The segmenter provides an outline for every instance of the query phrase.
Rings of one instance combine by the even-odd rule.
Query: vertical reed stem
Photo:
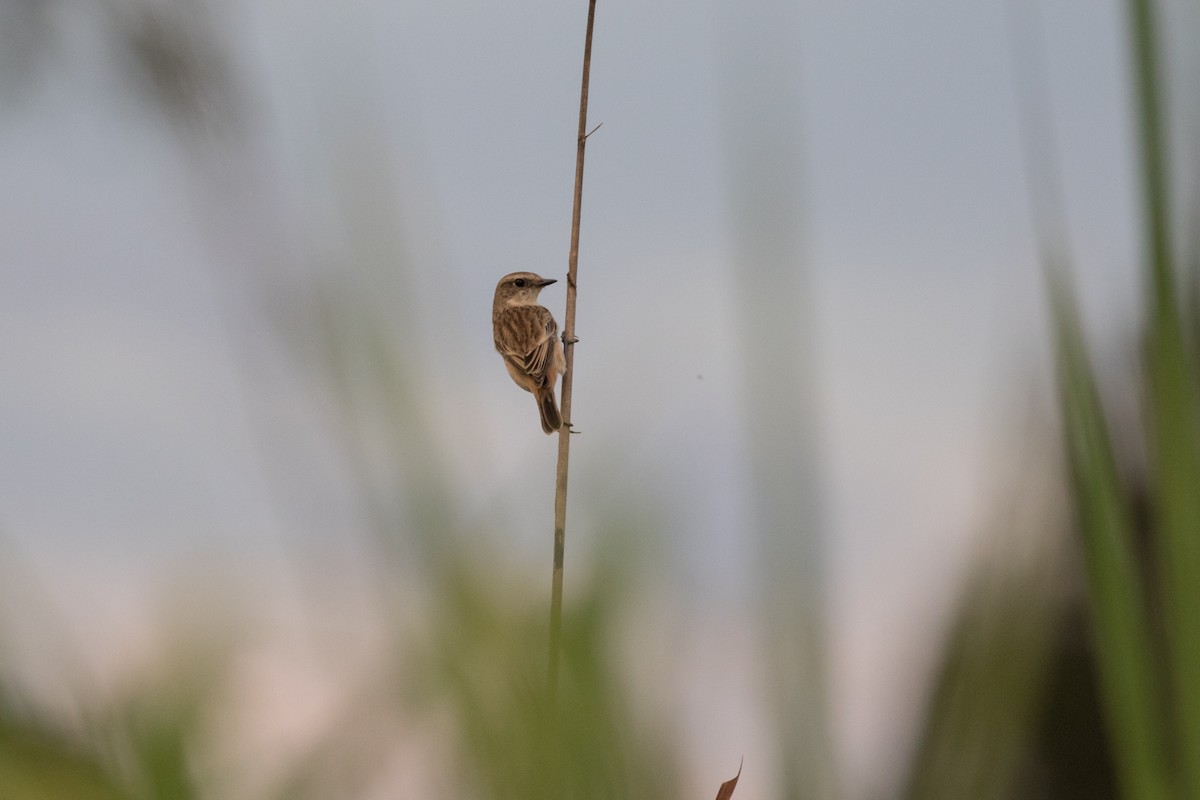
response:
[[[585,149],[587,136],[587,108],[593,29],[596,0],[589,0],[582,75],[577,145],[577,152],[566,298],[566,307],[563,330],[566,371],[562,378],[561,399],[561,411],[564,424],[560,432],[556,478],[554,546],[549,651],[548,686],[550,707],[554,709],[557,699],[562,603],[564,555],[572,390],[572,381],[574,373],[573,355],[576,311],[577,275]]]

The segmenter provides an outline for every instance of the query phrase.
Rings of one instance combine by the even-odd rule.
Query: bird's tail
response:
[[[546,434],[551,434],[558,430],[562,427],[562,420],[552,388],[535,390],[535,394],[541,419],[542,428]]]

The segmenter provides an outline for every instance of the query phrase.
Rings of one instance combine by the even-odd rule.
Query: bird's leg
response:
[[[567,335],[566,331],[563,331],[561,338],[562,342],[566,345],[572,345],[581,341],[576,337]]]

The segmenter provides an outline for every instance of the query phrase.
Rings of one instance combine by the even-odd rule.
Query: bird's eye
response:
[[[524,288],[526,285],[526,280],[522,278],[519,278],[514,281],[515,286],[519,288]]]

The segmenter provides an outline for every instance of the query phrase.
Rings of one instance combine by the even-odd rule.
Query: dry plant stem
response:
[[[550,707],[555,708],[557,693],[561,624],[564,555],[572,392],[577,283],[577,275],[585,149],[587,137],[587,108],[593,29],[596,1],[589,0],[582,74],[572,219],[563,335],[566,371],[562,378],[561,397],[560,403],[563,426],[560,430],[556,476],[554,547],[549,648],[548,685]]]

